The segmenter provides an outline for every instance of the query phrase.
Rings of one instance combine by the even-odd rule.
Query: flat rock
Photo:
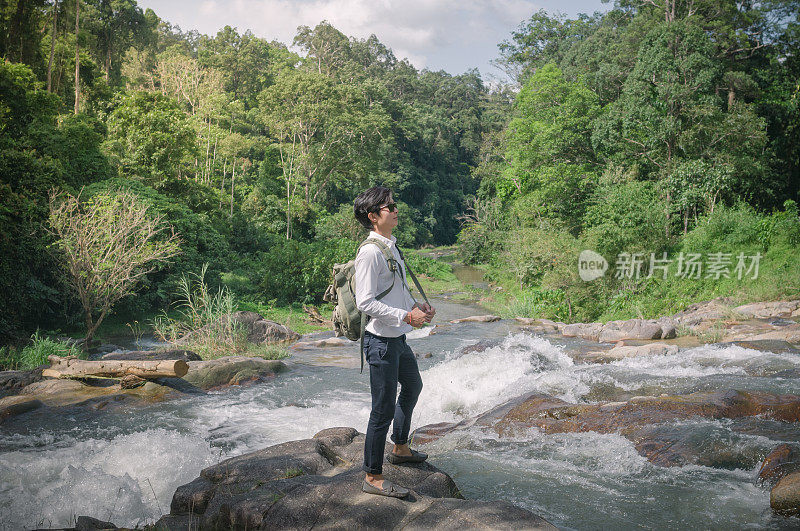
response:
[[[770,504],[771,508],[780,514],[788,516],[796,515],[800,514],[800,471],[796,471],[783,477],[772,489],[770,493]]]
[[[356,343],[345,338],[339,337],[333,337],[329,338],[325,338],[317,340],[307,341],[300,341],[293,344],[290,348],[294,350],[300,350],[314,348],[321,348],[342,347],[356,344]]]
[[[760,302],[747,304],[735,307],[734,310],[740,314],[750,317],[761,318],[784,317],[791,317],[800,307],[800,300],[793,300],[791,301],[782,301]]]
[[[538,319],[532,318],[516,317],[514,320],[522,325],[533,327],[536,331],[549,332],[558,332],[562,326],[566,326],[562,323],[558,323],[547,319]]]
[[[187,530],[191,524],[196,529],[322,528],[351,529],[377,528],[390,529],[411,528],[415,529],[475,527],[489,529],[556,529],[540,517],[505,502],[479,502],[462,499],[457,486],[447,474],[428,463],[403,466],[384,464],[384,474],[388,479],[411,489],[412,493],[404,500],[366,494],[361,491],[363,476],[360,467],[363,454],[364,435],[351,428],[331,428],[318,433],[311,439],[288,442],[229,459],[203,470],[198,478],[176,490],[169,513],[155,524],[156,529]]]
[[[608,361],[632,357],[647,356],[672,355],[677,353],[679,349],[676,345],[667,344],[667,343],[656,342],[642,345],[619,345],[604,351],[594,351],[586,356],[587,361]]]
[[[773,331],[762,333],[749,338],[749,340],[778,340],[800,345],[800,323],[792,325],[785,326]]]
[[[496,315],[486,314],[488,315],[478,315],[461,318],[449,321],[453,323],[476,322],[485,323],[499,321],[500,317]]]
[[[669,318],[677,324],[692,328],[701,324],[702,322],[712,320],[719,320],[729,318],[733,315],[733,299],[726,297],[720,297],[712,300],[696,303],[689,306],[686,309],[671,316]]]
[[[230,386],[273,379],[276,373],[286,370],[286,365],[278,360],[271,360],[242,356],[229,356],[207,361],[188,361],[189,371],[182,378],[194,386],[203,390],[216,389]]]

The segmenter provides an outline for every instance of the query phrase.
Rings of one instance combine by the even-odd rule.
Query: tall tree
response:
[[[80,0],[76,0],[75,31],[75,72],[74,83],[75,87],[74,109],[74,113],[78,114],[79,110],[80,82],[79,76],[80,70],[79,41],[79,31],[80,9]]]

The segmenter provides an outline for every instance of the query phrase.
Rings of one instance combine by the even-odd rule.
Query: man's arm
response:
[[[403,309],[392,307],[376,299],[379,294],[377,283],[380,269],[385,261],[384,256],[375,245],[365,245],[359,252],[355,261],[356,297],[356,305],[359,310],[374,318],[393,326],[401,326],[409,312]]]

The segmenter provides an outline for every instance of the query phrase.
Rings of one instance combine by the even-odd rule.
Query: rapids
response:
[[[0,529],[70,526],[78,515],[88,515],[130,527],[152,523],[168,511],[175,488],[194,479],[202,468],[227,458],[281,442],[309,437],[327,427],[350,426],[364,432],[370,408],[368,374],[360,374],[355,346],[295,350],[287,371],[270,382],[136,408],[95,413],[66,408],[56,416],[47,407],[10,419],[0,426]],[[754,483],[761,458],[778,443],[800,441],[797,427],[774,422],[769,436],[749,433],[744,421],[706,419],[670,425],[669,430],[686,430],[699,440],[723,446],[734,456],[727,467],[690,466],[658,468],[637,453],[632,442],[619,435],[589,433],[544,435],[535,430],[509,438],[475,429],[452,433],[424,447],[433,463],[453,476],[467,498],[504,499],[529,509],[561,527],[580,529],[619,528],[796,528],[799,520],[774,517],[769,507],[769,490]],[[569,355],[587,347],[585,340],[525,332],[514,322],[448,324],[446,320],[486,312],[477,307],[440,298],[434,301],[439,325],[410,333],[408,341],[418,355],[424,385],[412,426],[460,420],[480,413],[527,392],[538,391],[572,402],[613,400],[619,396],[673,394],[715,389],[763,390],[773,393],[798,393],[798,380],[773,376],[783,370],[800,368],[800,357],[729,346],[710,345],[680,350],[677,354],[624,359],[604,364],[579,364]],[[481,352],[462,353],[462,348],[486,339],[497,339],[499,343]]]

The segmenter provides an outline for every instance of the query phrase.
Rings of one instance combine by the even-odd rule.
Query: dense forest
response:
[[[800,3],[796,0],[742,1],[619,0],[609,12],[570,19],[538,11],[500,44],[497,62],[513,80],[507,86],[487,87],[476,69],[459,75],[416,69],[375,38],[349,38],[327,22],[299,28],[291,46],[225,26],[215,37],[181,30],[130,0],[10,0],[0,8],[0,144],[0,344],[27,339],[36,329],[55,330],[83,324],[82,306],[70,284],[51,209],[59,193],[87,202],[129,191],[179,237],[179,250],[142,278],[134,296],[121,299],[115,311],[142,316],[170,305],[185,275],[207,269],[210,284],[227,286],[239,300],[271,304],[320,302],[333,262],[349,259],[361,234],[352,217],[352,199],[364,187],[380,183],[395,189],[400,207],[399,243],[409,246],[456,244],[462,260],[485,268],[489,278],[506,287],[500,302],[507,312],[571,320],[654,313],[718,294],[769,298],[800,292],[798,194],[800,187]],[[649,257],[681,252],[730,254],[763,255],[759,280],[651,275]],[[575,256],[590,248],[613,262],[620,253],[643,254],[642,275],[607,276],[590,284],[579,279]]]
[[[610,12],[568,19],[537,12],[501,44],[498,62],[520,85],[511,111],[501,130],[484,133],[478,164],[471,174],[480,184],[459,241],[462,255],[467,262],[489,264],[489,275],[514,286],[512,296],[503,300],[511,314],[544,315],[571,321],[652,316],[681,310],[693,302],[719,296],[760,300],[797,296],[800,292],[800,223],[797,206],[800,178],[800,2],[782,0],[758,2],[658,0],[619,0]],[[576,258],[583,249],[593,250],[608,260],[611,272],[590,283],[580,278]]]
[[[48,223],[49,193],[60,189],[85,199],[122,189],[132,191],[179,234],[182,252],[145,278],[136,296],[121,301],[117,309],[135,315],[165,307],[171,300],[182,275],[208,266],[208,282],[228,284],[241,297],[276,303],[320,301],[329,277],[331,262],[351,255],[360,232],[352,216],[352,199],[362,188],[379,183],[396,190],[401,210],[400,242],[407,246],[454,243],[460,227],[457,216],[478,185],[470,170],[477,165],[483,132],[489,127],[499,127],[513,96],[508,92],[491,97],[476,70],[455,77],[444,72],[419,71],[373,37],[365,40],[350,39],[329,24],[299,28],[292,48],[226,27],[214,37],[182,31],[130,0],[50,1],[31,1],[3,3],[0,78],[0,166],[0,289],[5,293],[0,318],[0,338],[25,338],[38,327],[52,329],[83,320]]]

